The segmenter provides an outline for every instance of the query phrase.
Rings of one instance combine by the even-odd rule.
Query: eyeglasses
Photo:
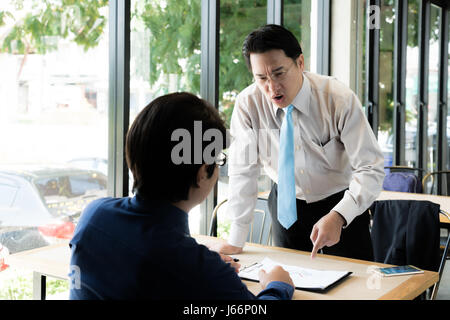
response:
[[[226,163],[227,157],[225,153],[223,152],[221,152],[217,157],[215,160],[215,163],[219,166],[224,166]]]
[[[256,75],[255,77],[255,81],[261,84],[265,83],[270,79],[274,82],[278,83],[283,81],[287,78],[287,74],[292,67],[295,63],[293,63],[286,69],[284,69],[284,67],[281,68],[272,73],[268,76],[262,75]]]
[[[210,178],[213,175],[214,171],[216,168],[216,166],[224,166],[226,163],[227,156],[226,155],[224,152],[222,152],[216,157],[215,162],[216,163],[207,166],[207,171]]]

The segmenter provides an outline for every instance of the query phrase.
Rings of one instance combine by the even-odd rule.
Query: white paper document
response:
[[[261,262],[253,264],[245,268],[241,269],[238,275],[243,279],[255,281],[259,281],[258,274],[261,269],[265,270],[267,272],[271,271],[276,265],[280,265],[284,270],[288,271],[296,288],[302,290],[323,291],[335,284],[340,280],[351,274],[351,272],[345,271],[338,271],[326,270],[326,271],[304,268],[296,266],[286,265],[276,262],[266,256]]]

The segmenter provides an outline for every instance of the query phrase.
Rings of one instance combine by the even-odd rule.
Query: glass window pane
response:
[[[447,90],[447,96],[448,94],[447,103],[447,144],[448,148],[447,149],[447,170],[450,170],[450,107],[449,103],[450,99],[450,23],[449,21],[448,30],[449,37],[448,50],[449,55],[448,64],[448,69]],[[450,15],[450,9],[447,13],[449,17]]]
[[[406,112],[405,129],[405,162],[407,166],[416,167],[418,157],[417,138],[418,111],[419,109],[418,103],[419,75],[419,44],[419,18],[420,4],[418,0],[408,0],[408,22],[407,45],[406,68],[405,93],[405,108]]]
[[[311,0],[288,0],[284,2],[284,26],[292,32],[296,37],[300,43],[303,53],[305,61],[305,70],[311,70],[311,19],[316,18],[311,16]]]
[[[62,1],[43,1],[0,1],[0,137],[0,183],[7,181],[12,188],[0,187],[0,242],[13,253],[59,242],[63,239],[69,239],[81,212],[90,201],[106,195],[106,171],[99,171],[94,165],[94,159],[100,159],[107,164],[108,148],[107,128],[108,102],[108,15],[108,1],[79,1],[65,6]],[[64,226],[66,233],[48,233],[50,224],[53,229]],[[82,167],[71,161],[80,158],[87,159]],[[10,208],[6,210],[2,199],[9,199]]]
[[[131,2],[131,10],[132,14],[131,25],[130,93],[130,126],[140,111],[154,99],[165,94],[180,91],[186,91],[200,95],[201,47],[201,1],[195,0],[137,0]],[[200,206],[191,209],[189,216],[190,229],[192,234],[199,233]],[[132,175],[130,171],[130,196],[133,183]]]
[[[439,114],[438,113],[438,101],[439,73],[439,33],[441,8],[431,4],[430,17],[430,34],[429,49],[428,100],[428,158],[427,165],[428,163],[427,171],[437,171],[437,140],[438,135],[437,128]]]
[[[69,176],[69,183],[72,196],[88,196],[97,191],[98,190],[106,190],[107,186],[106,184],[106,180],[99,178],[96,174],[88,175],[84,174],[82,175],[73,175]]]
[[[220,41],[219,94],[219,100],[220,110],[225,118],[228,129],[236,96],[239,92],[252,83],[252,75],[247,68],[242,53],[242,47],[245,37],[252,31],[266,24],[267,18],[267,10],[266,1],[222,0],[220,3]]]
[[[379,143],[382,147],[385,155],[385,166],[392,166],[393,152],[391,141],[393,140],[393,104],[394,48],[395,14],[395,4],[393,0],[383,0],[380,12],[381,16],[380,23],[380,33],[379,90],[379,116],[378,139]]]
[[[250,32],[266,24],[267,20],[267,1],[263,0],[252,1],[242,0],[222,0],[220,3],[220,44],[219,89],[219,110],[225,119],[228,129],[237,94],[252,83],[252,75],[245,63],[242,53],[242,45],[245,38]],[[228,181],[227,170],[228,164],[220,168],[220,174],[218,184],[218,203],[228,197]],[[218,236],[226,238],[228,236],[230,221],[221,216],[218,220],[220,224],[218,228],[219,232]],[[260,188],[266,189],[267,182],[268,178],[263,174],[260,178]]]

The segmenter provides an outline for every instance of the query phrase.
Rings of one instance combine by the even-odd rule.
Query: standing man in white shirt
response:
[[[382,153],[357,97],[348,87],[333,78],[304,71],[304,58],[298,41],[291,32],[278,25],[267,25],[250,33],[244,41],[243,54],[249,69],[254,77],[254,82],[238,95],[232,116],[230,133],[234,140],[230,146],[228,214],[232,219],[229,241],[214,249],[228,255],[242,252],[252,220],[258,192],[257,181],[261,167],[274,183],[268,201],[269,210],[271,214],[274,245],[301,250],[310,251],[312,259],[321,248],[323,253],[367,260],[374,259],[369,229],[369,215],[367,210],[380,193],[384,176]],[[286,223],[281,223],[281,215],[289,215],[288,211],[293,212]],[[292,142],[280,142],[280,136],[290,136]],[[291,181],[291,188],[283,186],[290,185],[280,181],[282,176]],[[294,209],[285,208],[290,201]],[[282,183],[284,190],[290,190],[278,193]],[[285,117],[286,129],[281,128]],[[286,148],[291,156],[285,155]]]

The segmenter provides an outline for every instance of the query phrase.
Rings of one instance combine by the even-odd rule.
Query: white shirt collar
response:
[[[293,100],[291,104],[299,111],[304,113],[307,115],[309,115],[310,102],[310,98],[311,88],[309,79],[306,77],[305,73],[302,74],[303,78],[303,83],[301,88],[296,96]],[[273,109],[276,115],[280,108],[272,104]],[[288,108],[282,108],[283,111],[286,112]]]

